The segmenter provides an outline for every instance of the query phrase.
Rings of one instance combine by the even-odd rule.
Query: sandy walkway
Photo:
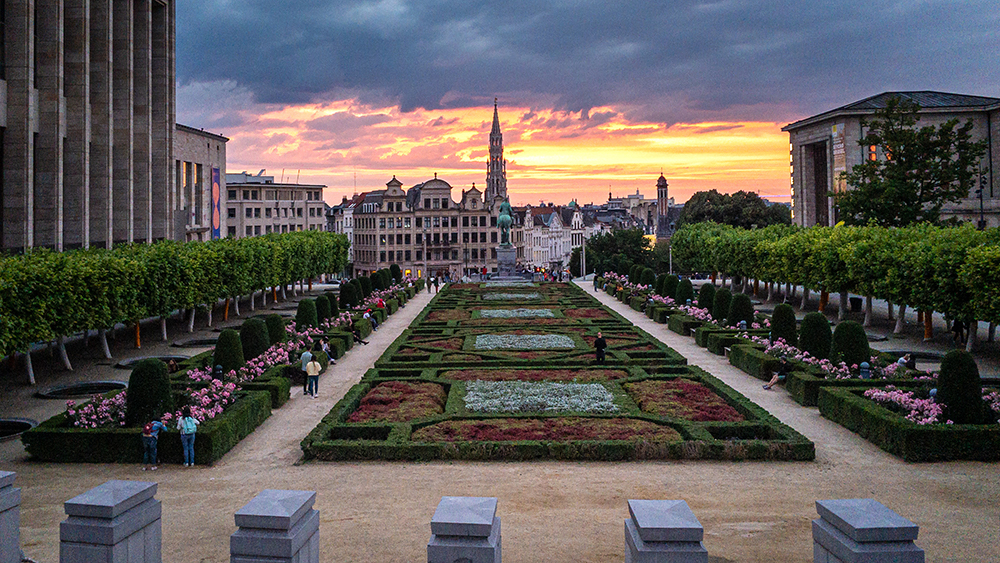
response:
[[[602,301],[743,393],[818,443],[816,463],[651,462],[647,463],[323,463],[293,464],[299,459],[298,442],[361,375],[430,298],[423,292],[372,335],[370,347],[358,346],[321,379],[320,399],[295,397],[219,463],[209,468],[166,467],[155,473],[142,473],[137,467],[110,465],[58,465],[26,462],[9,443],[0,448],[1,469],[19,472],[17,485],[22,487],[22,546],[37,561],[58,561],[58,523],[64,518],[62,502],[108,479],[156,479],[163,504],[164,562],[227,562],[229,536],[235,529],[232,513],[265,487],[316,490],[321,518],[322,562],[425,562],[430,518],[441,495],[497,496],[503,525],[504,560],[510,562],[621,562],[624,554],[623,526],[628,498],[685,498],[706,528],[705,544],[713,561],[812,562],[810,519],[815,518],[814,499],[874,497],[921,525],[919,545],[928,551],[928,562],[978,562],[997,561],[996,534],[1000,488],[996,464],[962,463],[909,465],[899,461],[808,409],[795,405],[782,391],[764,392],[758,382],[724,362],[604,295]]]

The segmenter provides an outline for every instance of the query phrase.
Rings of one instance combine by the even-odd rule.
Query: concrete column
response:
[[[33,65],[34,49],[32,20],[34,0],[23,2],[12,2],[7,5],[4,40],[5,44],[6,111],[3,116],[5,129],[3,143],[3,155],[2,248],[20,250],[33,246],[34,223],[33,178],[33,132],[38,128],[32,117],[37,117],[37,94],[33,84]]]
[[[65,133],[65,102],[63,86],[64,71],[63,26],[63,4],[61,0],[35,0],[37,22],[34,29],[37,33],[37,70],[35,83],[38,97],[38,126],[34,149],[33,191],[34,195],[34,246],[62,249],[64,137]]]
[[[317,495],[312,491],[265,490],[235,513],[235,521],[239,529],[230,537],[231,563],[319,563],[319,511],[312,509]]]
[[[458,561],[465,563],[501,563],[501,521],[496,515],[497,499],[493,497],[442,497],[431,521],[432,535],[427,547],[428,563],[454,563]]]
[[[133,48],[133,1],[112,1],[113,41],[112,45],[113,141],[112,167],[113,171],[112,183],[113,205],[112,226],[113,242],[131,242],[133,238]]]
[[[171,197],[173,190],[173,135],[175,128],[175,117],[172,112],[172,104],[170,99],[174,78],[171,72],[171,59],[174,55],[169,49],[172,29],[171,6],[154,2],[151,7],[151,161],[151,233],[153,239],[173,238],[173,206]]]
[[[20,489],[13,487],[16,473],[0,471],[0,563],[20,563],[21,559],[19,544],[20,507],[21,498]]]
[[[89,182],[90,246],[110,248],[114,237],[112,230],[113,214],[112,172],[113,132],[112,56],[113,38],[112,11],[111,0],[90,0],[90,115]]]
[[[707,551],[702,544],[704,532],[702,526],[684,500],[627,500],[630,518],[625,521],[625,563],[707,563],[708,559]]]
[[[152,16],[151,9],[151,0],[131,0],[133,4],[133,36],[134,40],[133,53],[133,144],[132,148],[133,162],[133,240],[148,242],[152,240],[152,162],[151,129],[152,125],[151,102],[151,66],[152,62],[151,29]]]
[[[109,481],[66,502],[65,509],[68,518],[60,524],[60,563],[161,563],[161,502],[154,498],[157,487],[157,483],[132,481]]]
[[[90,213],[89,152],[91,120],[90,101],[90,6],[89,0],[63,0],[65,4],[65,73],[66,135],[63,149],[65,157],[64,167],[63,248],[79,248],[89,246],[90,239],[89,228]]]
[[[917,525],[872,499],[817,500],[816,505],[820,518],[812,522],[814,546],[814,563],[874,563],[883,562],[904,563],[921,563],[925,562],[924,551],[912,543],[917,537],[919,529]]]

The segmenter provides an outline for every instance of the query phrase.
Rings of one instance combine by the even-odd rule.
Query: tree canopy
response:
[[[628,230],[617,230],[596,235],[587,240],[587,253],[588,271],[591,263],[597,272],[612,271],[624,274],[634,265],[652,266],[652,255],[649,242],[641,229],[630,229]]]
[[[713,190],[697,192],[686,202],[678,220],[678,227],[688,224],[699,223],[708,221],[743,228],[764,227],[777,224],[791,224],[790,209],[783,205],[770,205],[754,192],[740,191],[733,194],[723,194]]]

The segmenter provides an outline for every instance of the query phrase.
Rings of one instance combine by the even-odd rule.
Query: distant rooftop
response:
[[[886,107],[888,101],[895,97],[915,102],[925,111],[987,111],[1000,108],[1000,98],[930,91],[911,91],[909,92],[886,92],[869,97],[808,118],[797,121],[783,127],[782,131],[792,130],[841,115],[867,115]]]

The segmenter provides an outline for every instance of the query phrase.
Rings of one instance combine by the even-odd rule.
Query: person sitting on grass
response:
[[[768,383],[763,385],[763,389],[769,390],[776,384],[786,379],[788,374],[792,371],[793,367],[789,361],[782,359],[778,371],[776,371],[771,379]]]

